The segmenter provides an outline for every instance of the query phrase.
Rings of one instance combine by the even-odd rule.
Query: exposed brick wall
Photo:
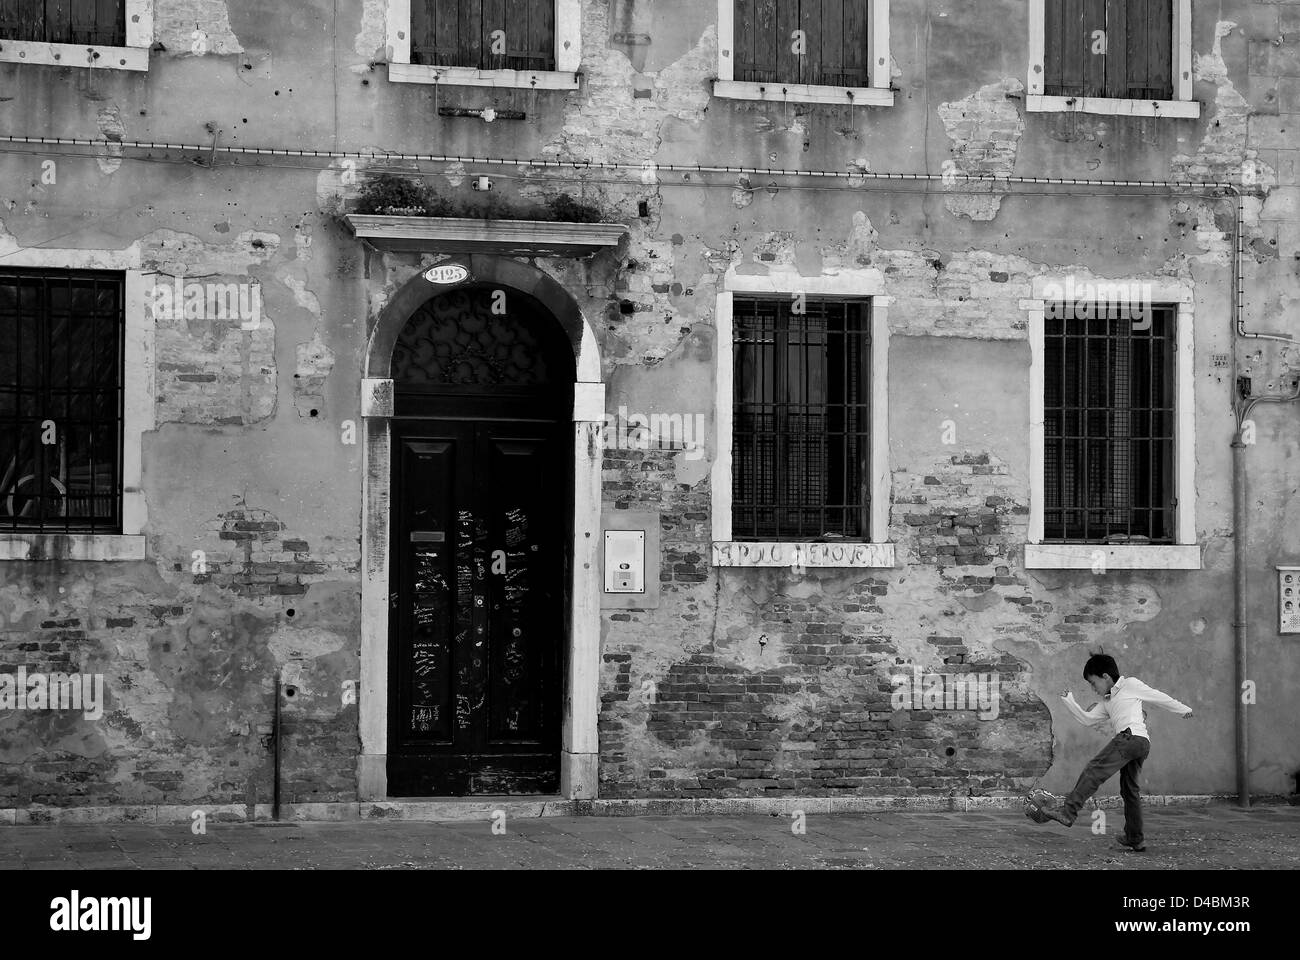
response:
[[[339,601],[334,595],[310,601],[304,585],[292,599],[298,606],[293,618],[285,617],[281,596],[265,595],[272,608],[218,593],[215,584],[182,591],[155,579],[154,590],[123,589],[121,574],[107,576],[90,591],[79,589],[59,600],[56,582],[72,582],[36,564],[6,564],[3,572],[9,584],[27,579],[36,590],[24,590],[27,613],[0,626],[0,672],[103,674],[103,716],[92,723],[69,711],[11,711],[0,722],[0,805],[224,804],[270,803],[272,798],[272,724],[277,657],[310,657],[297,702],[284,712],[282,799],[348,801],[356,798],[357,706],[343,702],[339,677],[357,676],[356,655],[319,627]],[[245,596],[234,572],[234,593]],[[58,612],[42,619],[38,609]]]
[[[753,626],[728,630],[729,636],[674,663],[655,679],[634,679],[630,653],[606,653],[606,692],[603,696],[601,790],[603,796],[679,796],[906,795],[958,791],[961,795],[1011,790],[1042,775],[1050,761],[1050,722],[1043,704],[1027,690],[1026,665],[1010,655],[972,649],[959,637],[930,636],[927,671],[955,675],[997,673],[1001,692],[998,723],[988,723],[967,712],[892,709],[893,676],[911,669],[896,643],[879,630],[880,599],[889,591],[885,580],[869,579],[853,583],[837,601],[815,596],[800,600],[778,594],[759,608]],[[737,665],[735,646],[754,642],[743,633],[765,637],[768,667]],[[1006,738],[1007,724],[1017,733]]]
[[[281,522],[267,510],[241,507],[223,513],[203,525],[203,538],[196,541],[195,550],[201,550],[205,556],[174,564],[174,571],[192,573],[194,585],[210,583],[244,597],[291,597],[306,594],[311,583],[348,577],[359,572],[359,551],[352,547],[341,554],[336,546],[315,554],[307,541],[287,535]]]

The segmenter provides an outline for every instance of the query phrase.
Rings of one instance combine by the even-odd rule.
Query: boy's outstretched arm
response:
[[[1072,692],[1067,690],[1061,698],[1065,703],[1067,708],[1077,721],[1087,726],[1093,727],[1105,724],[1108,720],[1108,715],[1100,702],[1087,711],[1083,710],[1074,699]]]
[[[1128,678],[1133,686],[1136,696],[1145,703],[1149,703],[1184,717],[1192,716],[1193,711],[1191,707],[1150,686],[1135,678]]]

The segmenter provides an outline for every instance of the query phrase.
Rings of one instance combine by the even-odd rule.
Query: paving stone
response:
[[[210,824],[205,835],[175,834],[142,824],[0,827],[0,869],[226,869],[289,870],[346,868],[365,869],[651,869],[695,867],[869,869],[920,868],[1071,869],[1300,868],[1300,807],[1276,807],[1245,811],[1225,806],[1195,810],[1147,810],[1148,853],[1139,855],[1113,851],[1113,834],[1123,827],[1121,811],[1107,811],[1109,835],[1095,835],[1085,826],[1067,830],[1055,824],[1038,826],[1010,811],[808,815],[804,835],[795,835],[786,816],[528,818],[509,822],[506,835],[492,835],[489,822],[426,823],[405,821],[368,821],[288,825]]]

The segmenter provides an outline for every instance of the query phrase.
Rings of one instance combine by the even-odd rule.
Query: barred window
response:
[[[1048,0],[1045,4],[1044,93],[1049,96],[1111,98],[1167,101],[1173,99],[1173,0]]]
[[[555,67],[555,0],[413,0],[411,7],[411,62],[417,64],[531,71],[553,71]]]
[[[817,85],[863,87],[870,86],[869,5],[865,0],[734,0],[734,77],[735,81],[797,83]]]
[[[123,339],[123,274],[97,271],[43,271],[0,269],[0,532],[27,531],[121,533],[121,485]]]
[[[869,535],[869,379],[870,364],[869,301],[801,298],[769,299],[735,296],[733,304],[734,380],[732,537],[738,541],[866,539]]]
[[[99,46],[124,46],[126,42],[126,25],[125,0],[0,0],[0,39]]]
[[[1149,322],[1105,317],[1106,309],[1090,312],[1090,319],[1063,318],[1058,308],[1045,319],[1044,537],[1051,542],[1174,543],[1176,497],[1174,468],[1175,434],[1175,321],[1172,307],[1153,307]]]

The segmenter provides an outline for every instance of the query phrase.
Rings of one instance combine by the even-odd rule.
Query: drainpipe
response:
[[[1245,602],[1247,588],[1246,559],[1246,496],[1245,445],[1242,439],[1242,424],[1240,424],[1232,442],[1233,476],[1234,583],[1234,651],[1236,686],[1234,696],[1236,703],[1236,775],[1238,802],[1242,807],[1250,807],[1249,770],[1248,708],[1242,695],[1243,686],[1247,679],[1247,628]]]
[[[1238,403],[1234,394],[1234,409],[1239,412],[1232,444],[1233,482],[1232,490],[1233,504],[1234,569],[1233,590],[1234,615],[1233,620],[1235,679],[1235,761],[1238,804],[1243,807],[1250,807],[1249,774],[1249,721],[1247,704],[1243,702],[1243,685],[1247,679],[1247,629],[1245,601],[1247,591],[1246,554],[1246,499],[1245,446],[1242,434],[1250,406],[1244,395],[1245,407]],[[1244,197],[1240,190],[1232,189],[1228,194],[1235,197],[1235,233],[1232,258],[1231,310],[1234,336],[1232,344],[1234,388],[1238,374],[1238,350],[1241,338],[1245,336],[1243,309],[1244,261],[1243,257],[1245,220]]]
[[[281,789],[281,698],[283,694],[283,677],[281,672],[277,671],[275,681],[275,701],[273,719],[273,820],[280,821]]]
[[[1300,388],[1292,397],[1272,396],[1251,397],[1243,393],[1240,404],[1234,402],[1234,407],[1240,411],[1232,444],[1233,479],[1234,581],[1234,652],[1236,687],[1234,694],[1236,702],[1236,779],[1239,806],[1249,807],[1251,803],[1249,784],[1249,728],[1248,707],[1242,697],[1243,684],[1248,680],[1248,625],[1246,616],[1247,578],[1246,536],[1248,495],[1243,432],[1245,423],[1257,403],[1288,403],[1300,399]],[[1231,296],[1233,332],[1234,377],[1237,370],[1237,353],[1242,339],[1264,340],[1300,344],[1295,338],[1285,335],[1246,331],[1243,312],[1244,296],[1244,236],[1245,224],[1244,193],[1234,185],[1225,190],[1235,201],[1235,234],[1232,259],[1233,277]]]

